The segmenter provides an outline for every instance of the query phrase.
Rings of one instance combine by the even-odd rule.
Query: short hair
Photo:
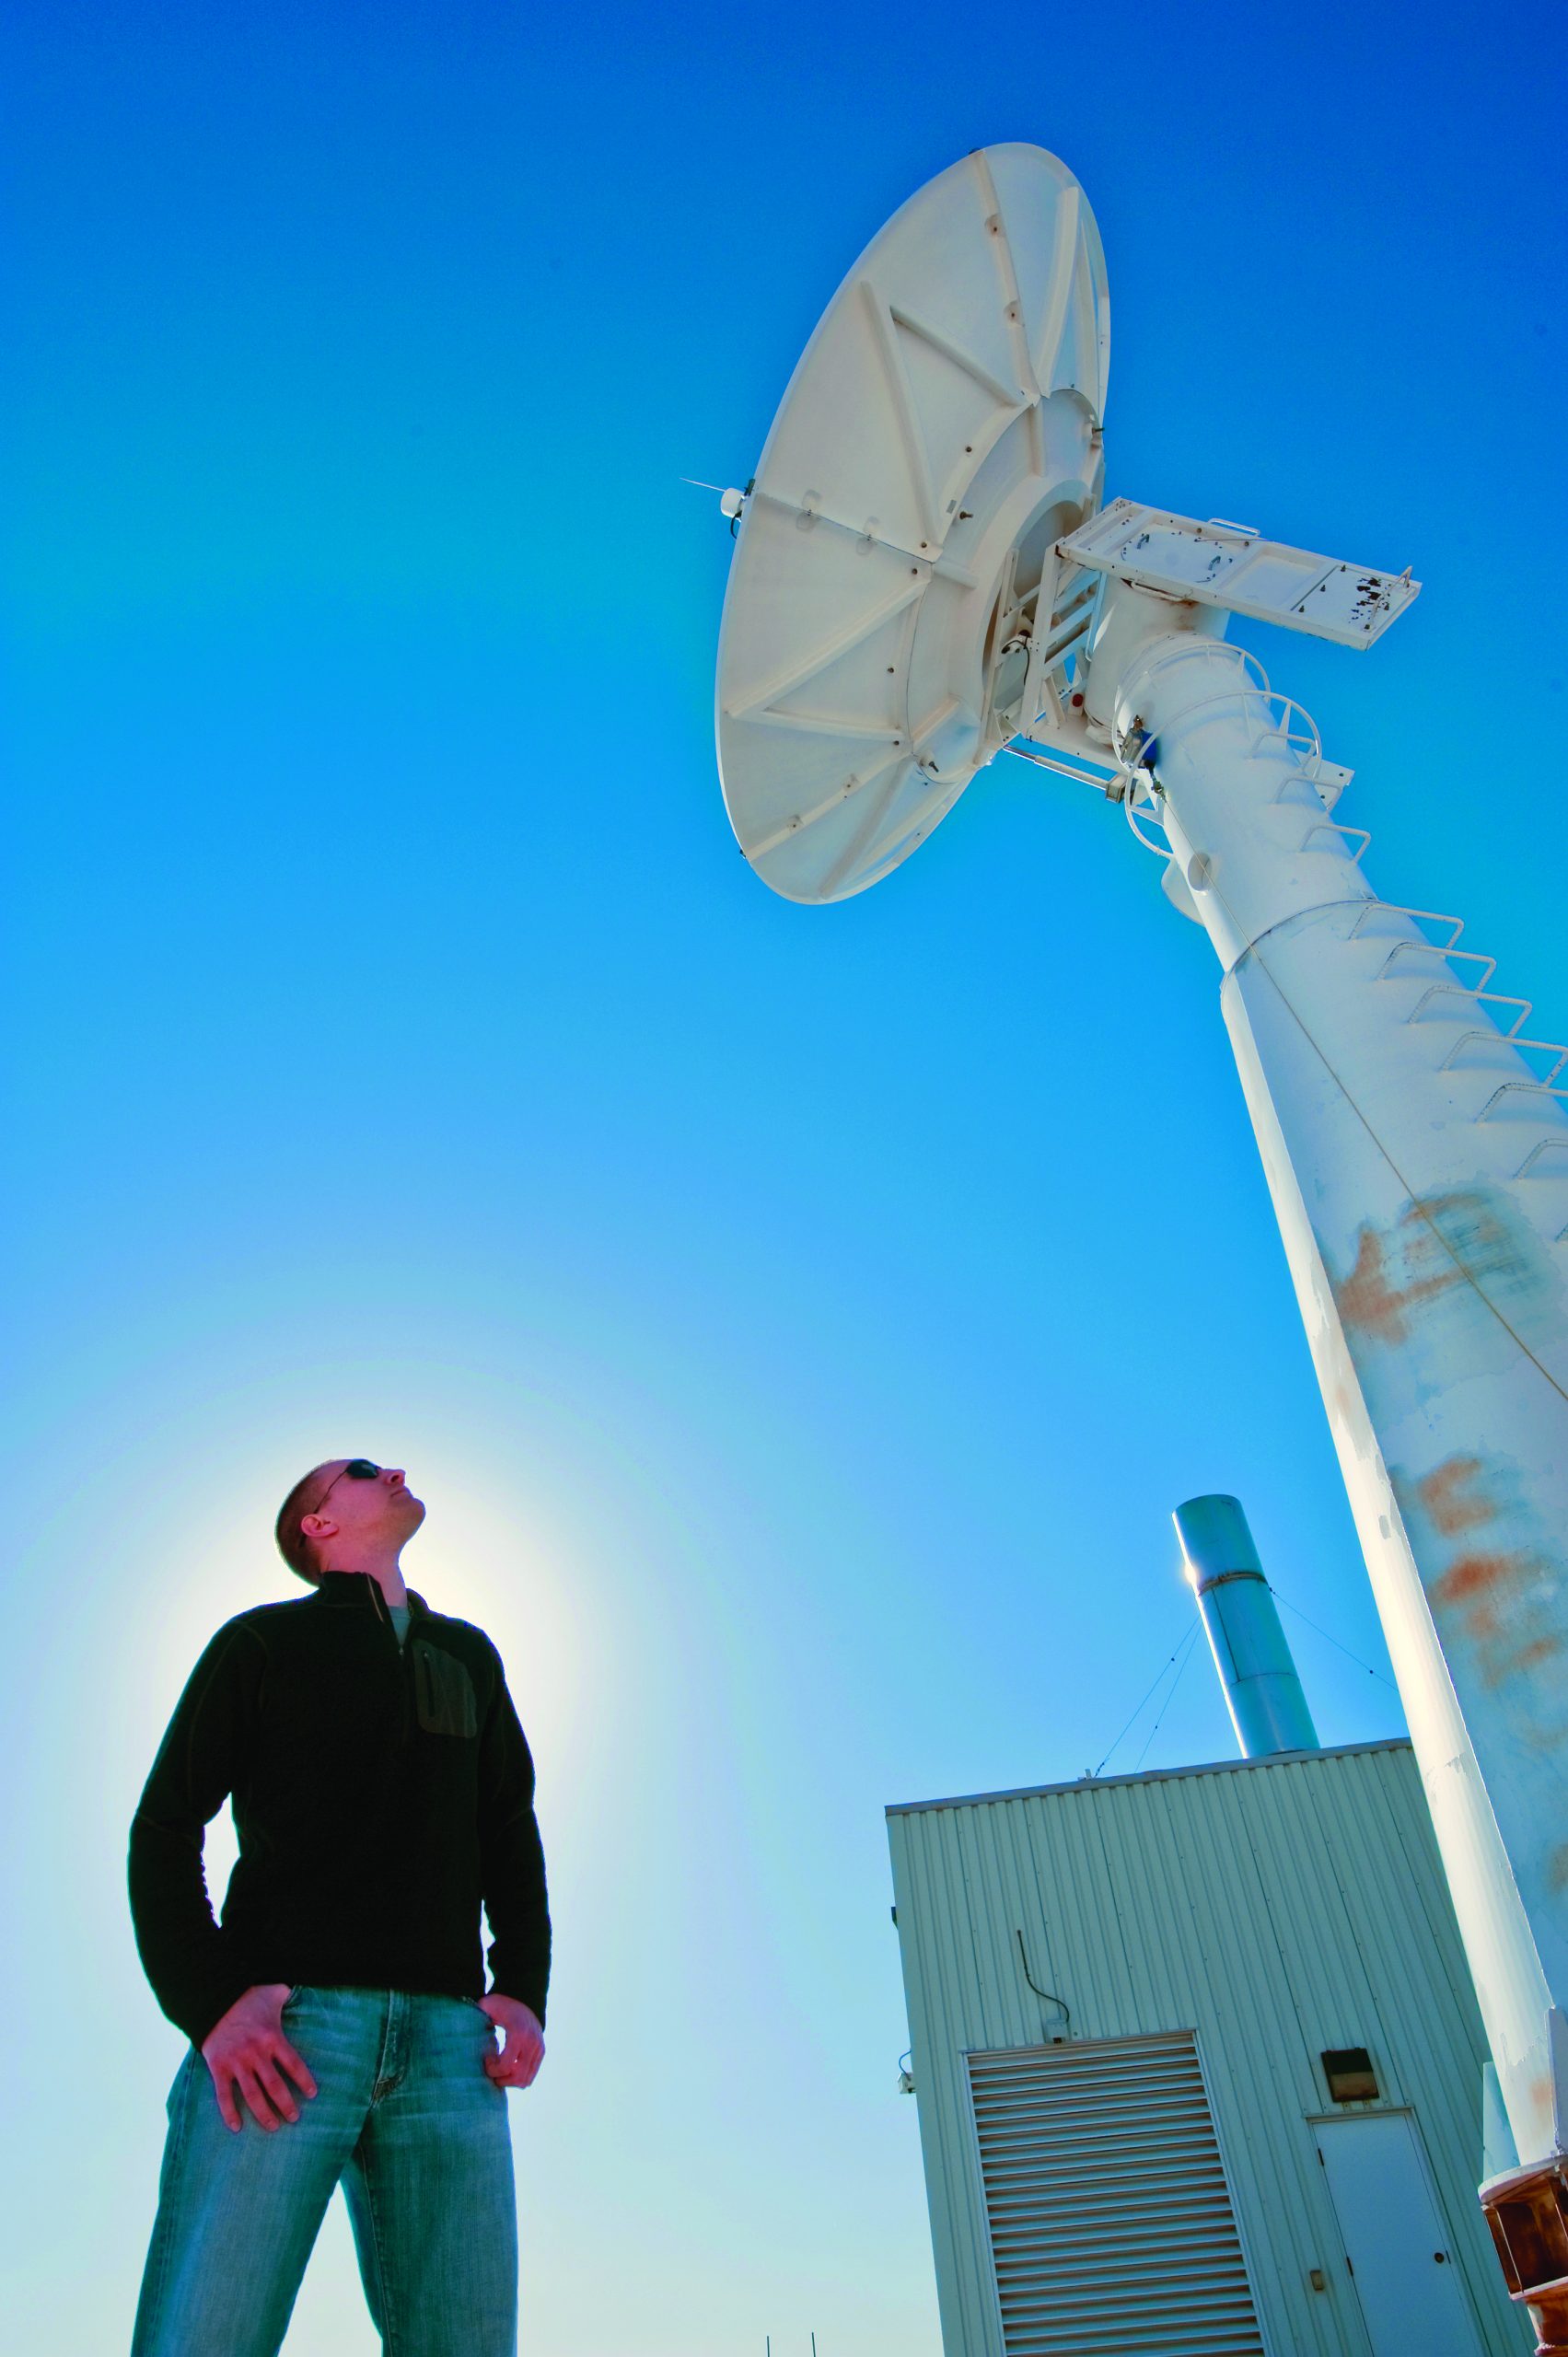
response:
[[[319,1498],[312,1505],[309,1502],[319,1487],[321,1467],[318,1466],[293,1486],[279,1510],[274,1527],[275,1542],[286,1564],[296,1575],[313,1586],[319,1584],[322,1574],[312,1540],[304,1533],[301,1526],[306,1514],[316,1512]]]

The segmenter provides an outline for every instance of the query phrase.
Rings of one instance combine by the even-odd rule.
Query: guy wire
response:
[[[1201,1622],[1195,1620],[1192,1626],[1186,1628],[1173,1651],[1167,1658],[1154,1679],[1091,1774],[1098,1777],[1157,1688],[1184,1645],[1190,1643]]]
[[[1142,1767],[1144,1759],[1180,1684],[1186,1669],[1191,1661],[1201,1625],[1200,1620],[1189,1633],[1185,1655],[1146,1738],[1132,1772],[1136,1774]]]
[[[1370,1676],[1397,1692],[1397,1687],[1372,1666],[1366,1663],[1308,1617],[1282,1595],[1271,1581],[1268,1585],[1277,1602],[1282,1604],[1318,1635],[1343,1654]]]

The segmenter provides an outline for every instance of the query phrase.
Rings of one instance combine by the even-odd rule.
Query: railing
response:
[[[1445,940],[1402,939],[1391,943],[1373,979],[1378,982],[1409,979],[1400,962],[1413,956],[1435,957],[1447,970],[1423,991],[1403,1019],[1414,1024],[1441,995],[1456,995],[1465,1003],[1455,1017],[1462,1022],[1475,1008],[1515,1010],[1508,1024],[1490,1015],[1484,1027],[1472,1024],[1451,1041],[1435,1069],[1452,1071],[1462,1050],[1492,1042],[1553,1059],[1539,1077],[1501,1080],[1471,1118],[1479,1124],[1491,1119],[1504,1101],[1519,1096],[1543,1105],[1568,1105],[1568,1087],[1556,1085],[1568,1064],[1568,1043],[1525,1036],[1531,1002],[1487,988],[1496,970],[1496,958],[1458,946],[1465,921],[1452,914],[1371,899],[1361,904],[1345,937],[1354,942],[1378,915],[1446,930]],[[1272,740],[1282,744],[1292,761],[1273,801],[1283,805],[1295,795],[1317,807],[1298,849],[1308,850],[1319,835],[1358,846],[1350,856],[1358,868],[1373,839],[1369,831],[1334,821],[1313,781],[1322,760],[1319,731],[1300,702],[1272,689],[1261,662],[1246,648],[1225,646],[1223,651],[1235,658],[1233,685],[1188,707],[1179,715],[1182,727],[1209,708],[1257,697],[1269,717],[1250,737],[1247,753],[1254,757]],[[1168,840],[1157,842],[1144,830],[1145,820],[1165,833],[1159,782],[1144,755],[1157,737],[1140,722],[1112,737],[1116,771],[1109,781],[1092,780],[1110,799],[1121,801],[1129,829],[1143,847],[1167,861],[1171,855]],[[1568,1137],[1552,1135],[1533,1142],[1514,1175],[1568,1178],[1568,1167],[1538,1169],[1549,1155],[1568,1156]],[[1169,650],[1146,668],[1141,681],[1215,642],[1193,640]],[[1086,774],[1040,752],[1011,748],[1022,757],[1068,776]],[[1473,981],[1465,981],[1451,970],[1460,964],[1480,969]],[[1568,1242],[1568,1224],[1554,1240]]]

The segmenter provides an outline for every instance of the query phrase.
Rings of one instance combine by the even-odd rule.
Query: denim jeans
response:
[[[242,2106],[238,2135],[223,2125],[206,2063],[191,2049],[172,2086],[158,2204],[135,2325],[131,2357],[276,2357],[332,2189],[343,2181],[367,2301],[387,2357],[515,2357],[517,2340],[517,2227],[506,2098],[482,2069],[494,2033],[470,2000],[347,1987],[296,1989],[284,2010],[284,2028],[314,2073],[319,2093],[301,2105],[299,2122],[264,2132]]]

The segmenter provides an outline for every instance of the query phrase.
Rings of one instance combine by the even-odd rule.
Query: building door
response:
[[[1411,2115],[1404,2112],[1369,2112],[1314,2122],[1316,2139],[1374,2357],[1483,2357],[1483,2348],[1437,2207]]]

